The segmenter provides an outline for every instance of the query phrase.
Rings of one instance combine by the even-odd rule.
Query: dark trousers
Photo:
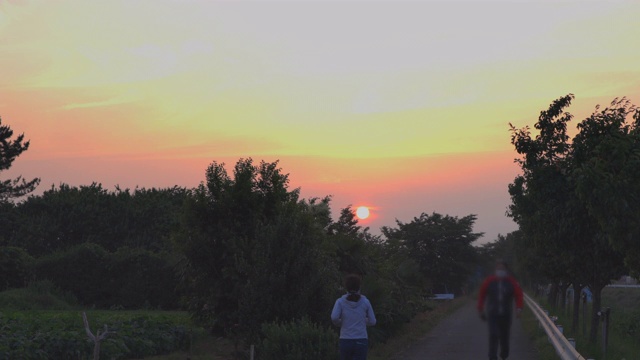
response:
[[[497,360],[498,344],[500,347],[500,355],[502,359],[506,359],[509,355],[510,346],[510,338],[511,316],[507,315],[491,315],[488,317],[489,335],[489,360]]]
[[[340,360],[366,360],[367,356],[368,348],[368,339],[339,339],[340,355]]]

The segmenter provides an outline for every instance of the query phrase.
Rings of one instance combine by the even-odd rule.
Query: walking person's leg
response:
[[[510,351],[510,330],[512,321],[511,316],[505,316],[500,318],[499,334],[500,342],[500,355],[503,360],[507,359],[509,355]]]
[[[354,358],[354,350],[355,340],[351,339],[341,339],[339,340],[340,348],[340,360],[353,360]]]
[[[353,357],[353,360],[366,360],[368,351],[368,340],[366,339],[359,339],[355,341]]]
[[[489,351],[488,355],[490,360],[497,360],[497,355],[499,335],[499,331],[498,316],[488,316],[489,338]]]

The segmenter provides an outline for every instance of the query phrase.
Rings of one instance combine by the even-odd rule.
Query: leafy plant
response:
[[[332,330],[313,323],[307,319],[303,319],[284,323],[277,322],[267,323],[262,326],[262,333],[264,337],[258,349],[260,358],[266,360],[296,360],[303,359],[326,360],[332,360],[338,358],[338,337],[336,332]]]
[[[70,311],[60,312],[31,312],[18,312],[0,313],[0,327],[4,336],[0,336],[0,359],[89,359],[94,347],[88,342],[79,313]],[[171,318],[170,316],[139,313],[117,312],[90,312],[89,315],[95,327],[101,327],[105,325],[116,334],[109,337],[102,343],[101,356],[107,359],[128,359],[168,353],[173,351],[187,349],[190,343],[190,330],[185,320],[185,316]]]

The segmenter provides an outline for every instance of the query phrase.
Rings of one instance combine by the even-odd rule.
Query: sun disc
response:
[[[359,219],[365,219],[369,217],[370,213],[369,208],[365,206],[361,206],[357,208],[356,213],[356,214]]]

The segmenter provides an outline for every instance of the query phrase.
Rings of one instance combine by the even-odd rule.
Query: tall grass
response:
[[[70,310],[78,307],[77,301],[73,295],[64,292],[57,287],[50,281],[45,280],[32,283],[24,288],[6,290],[0,293],[0,309],[9,310]]]

